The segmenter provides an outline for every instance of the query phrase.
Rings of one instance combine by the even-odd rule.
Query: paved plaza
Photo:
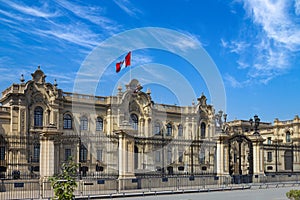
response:
[[[146,196],[144,197],[138,196],[140,197],[133,197],[123,198],[121,199],[140,200],[140,199],[147,200],[182,200],[236,200],[287,200],[286,193],[287,192],[292,189],[299,189],[299,187],[285,187],[281,188],[258,189],[243,190],[227,191],[206,192],[200,193],[192,193],[169,195]]]

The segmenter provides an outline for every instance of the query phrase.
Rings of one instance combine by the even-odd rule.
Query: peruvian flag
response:
[[[122,69],[126,68],[126,67],[131,65],[131,52],[130,52],[125,56],[125,60],[124,60],[120,62],[116,63],[116,71],[117,73],[121,71]]]

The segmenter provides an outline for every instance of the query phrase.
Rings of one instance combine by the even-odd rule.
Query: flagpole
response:
[[[131,72],[131,66],[130,69],[130,78],[129,82],[131,82],[132,75]],[[132,51],[131,53],[131,60],[132,58]]]

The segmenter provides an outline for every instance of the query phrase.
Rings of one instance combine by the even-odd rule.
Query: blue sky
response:
[[[174,30],[190,36],[207,51],[219,70],[226,90],[226,110],[229,120],[238,119],[248,119],[257,113],[263,121],[272,122],[276,117],[282,120],[291,119],[300,112],[299,94],[300,80],[300,56],[300,0],[166,0],[162,1],[154,0],[120,0],[74,1],[59,0],[47,1],[34,1],[0,0],[0,71],[2,75],[0,81],[1,92],[13,82],[18,83],[20,74],[24,74],[26,80],[31,79],[30,74],[40,65],[42,70],[46,73],[48,82],[53,82],[56,78],[60,89],[72,92],[74,81],[82,63],[95,47],[110,37],[128,30],[145,27],[159,27]],[[187,62],[173,53],[152,49],[141,49],[132,51],[132,69],[151,63],[158,63],[176,70],[190,81],[198,98],[203,93],[207,95],[210,103],[209,91],[206,84],[200,76],[196,75]],[[111,83],[120,78],[126,72],[114,73],[114,64],[122,59],[124,54],[110,64],[103,81],[98,83],[96,95],[111,95],[115,85]],[[167,88],[154,84],[148,84],[144,89],[151,88],[153,100],[159,103],[180,104],[174,93]],[[177,77],[164,77],[170,80]],[[133,77],[139,79],[138,73]]]

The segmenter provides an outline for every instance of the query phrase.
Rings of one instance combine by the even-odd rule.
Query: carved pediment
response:
[[[35,72],[31,74],[32,76],[32,80],[36,83],[41,84],[45,83],[45,80],[46,76],[42,70],[41,71],[40,66],[38,66],[38,68]]]

